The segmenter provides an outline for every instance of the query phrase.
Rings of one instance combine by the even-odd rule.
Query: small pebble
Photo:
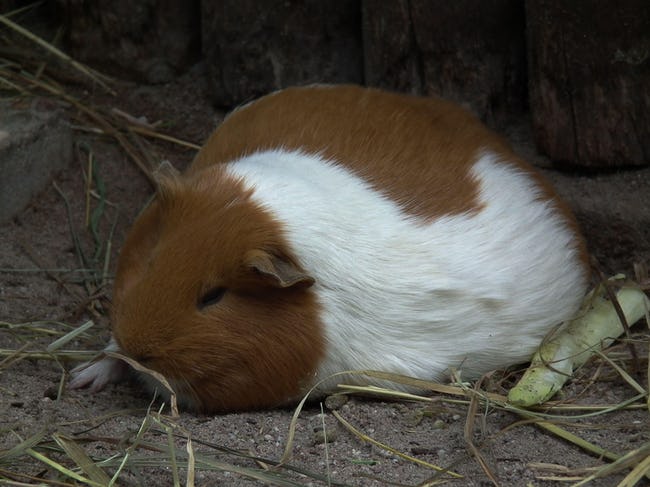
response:
[[[447,424],[443,420],[438,418],[433,422],[432,427],[435,429],[443,429],[447,428]]]
[[[314,445],[319,444],[328,443],[332,443],[336,441],[338,437],[338,429],[329,427],[324,430],[322,428],[313,432],[312,438],[312,442]]]
[[[329,410],[337,410],[339,409],[348,402],[348,396],[344,394],[337,394],[335,395],[331,395],[326,398],[324,403],[326,408]]]

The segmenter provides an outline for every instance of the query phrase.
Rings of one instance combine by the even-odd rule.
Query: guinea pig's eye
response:
[[[222,287],[214,287],[203,294],[199,299],[197,306],[200,311],[206,307],[211,306],[218,303],[222,298],[226,291],[226,288]]]

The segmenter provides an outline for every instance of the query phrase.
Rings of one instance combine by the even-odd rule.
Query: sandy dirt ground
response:
[[[173,485],[175,468],[169,465],[168,445],[174,443],[179,460],[185,455],[188,436],[197,459],[194,485],[261,485],[272,480],[255,480],[251,475],[275,476],[277,485],[328,485],[328,474],[332,485],[419,485],[446,478],[451,485],[476,486],[493,484],[465,441],[468,407],[459,397],[434,395],[431,402],[391,401],[356,396],[329,406],[359,431],[417,460],[408,460],[361,439],[346,429],[327,406],[322,417],[319,403],[307,405],[298,418],[292,456],[287,465],[294,470],[267,468],[283,456],[293,409],[210,416],[184,413],[172,420],[166,407],[162,416],[146,414],[152,399],[135,384],[116,384],[96,394],[65,389],[66,372],[76,363],[11,355],[10,350],[41,351],[69,327],[93,320],[96,326],[64,348],[89,351],[101,349],[109,334],[106,298],[95,301],[94,312],[89,312],[90,293],[110,293],[110,289],[86,289],[80,280],[80,268],[71,233],[77,234],[88,256],[93,254],[93,237],[84,224],[86,198],[84,173],[90,149],[106,189],[107,204],[98,229],[101,240],[107,242],[114,224],[108,268],[111,274],[128,226],[153,190],[143,175],[111,139],[76,130],[76,160],[27,209],[0,229],[0,346],[4,354],[0,359],[0,478],[29,482],[22,474],[49,479],[62,479],[43,463],[25,456],[3,463],[1,452],[37,434],[50,449],[41,450],[69,467],[73,465],[51,440],[56,434],[73,439],[95,460],[108,459],[103,469],[112,477],[126,453],[132,461],[119,475],[118,485]],[[625,272],[631,275],[633,262],[650,262],[650,168],[595,174],[563,173],[552,170],[548,162],[535,152],[524,123],[507,133],[520,152],[540,166],[577,213],[593,254],[606,274]],[[521,417],[494,407],[479,405],[470,436],[499,485],[567,485],[551,478],[583,478],[587,468],[604,466],[606,461],[534,425],[522,423]],[[210,105],[199,67],[173,84],[153,87],[121,86],[119,97],[98,96],[90,99],[152,122],[161,120],[167,133],[200,144],[222,117]],[[650,442],[648,411],[640,407],[591,417],[561,421],[561,426],[598,446],[615,453],[623,454]],[[637,394],[605,361],[595,360],[578,372],[559,397],[568,404],[614,405]],[[640,367],[635,373],[627,344],[619,344],[608,354],[647,387],[648,328],[638,323],[634,340]],[[180,169],[187,166],[195,151],[155,140],[149,146],[156,160],[167,159]],[[513,382],[512,375],[496,374],[484,386],[502,394]],[[594,481],[588,485],[615,486],[627,471]],[[429,468],[426,463],[438,465],[464,476],[453,480]],[[185,484],[187,469],[179,463],[180,484]],[[302,470],[321,476],[319,480],[303,474]],[[264,459],[256,462],[240,453]],[[103,257],[93,264],[102,268]]]

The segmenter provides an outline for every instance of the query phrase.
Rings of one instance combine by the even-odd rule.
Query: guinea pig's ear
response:
[[[166,178],[170,178],[174,179],[178,177],[180,173],[177,169],[173,167],[171,163],[167,160],[163,160],[160,164],[158,168],[153,172],[153,176],[154,180],[158,181],[159,179]]]
[[[152,174],[152,175],[156,188],[157,195],[162,202],[170,199],[173,192],[178,183],[180,173],[177,169],[173,167],[169,161],[164,160]]]
[[[282,288],[287,288],[297,286],[308,287],[314,284],[314,278],[307,274],[295,264],[287,259],[283,258],[271,253],[261,250],[255,250],[247,253],[245,259],[245,266],[249,269],[253,271],[269,284],[275,287]]]

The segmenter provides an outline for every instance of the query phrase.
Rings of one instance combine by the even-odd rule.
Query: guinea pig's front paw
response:
[[[95,362],[87,362],[76,367],[70,372],[71,376],[68,386],[73,389],[87,388],[92,392],[96,392],[101,390],[109,383],[119,382],[127,376],[128,372],[128,365],[124,362],[118,359],[110,357],[105,357]]]

